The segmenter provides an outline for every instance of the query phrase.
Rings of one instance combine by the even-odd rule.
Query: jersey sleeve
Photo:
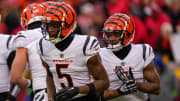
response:
[[[28,30],[26,31],[22,31],[18,32],[17,36],[16,37],[14,42],[15,44],[16,49],[18,47],[28,48],[26,47],[32,42],[40,38],[41,37],[41,33],[40,35],[39,31],[35,30]]]
[[[83,53],[86,58],[87,61],[90,57],[91,57],[97,54],[98,52],[99,54],[100,48],[99,42],[96,37],[92,36],[88,36],[85,42],[83,49]]]
[[[85,56],[92,56],[98,53],[100,49],[100,46],[98,41],[96,37],[92,36],[88,36],[85,43],[83,48],[83,52]]]
[[[29,41],[28,42],[27,36],[25,31],[22,31],[18,32],[18,33],[15,38],[14,40],[14,44],[16,48],[21,47],[27,48],[25,47],[27,46]]]
[[[144,44],[144,49],[145,47],[144,51],[145,49],[145,56],[144,61],[145,59],[144,67],[146,67],[152,60],[153,62],[153,60],[155,56],[153,50],[151,46],[147,44]]]

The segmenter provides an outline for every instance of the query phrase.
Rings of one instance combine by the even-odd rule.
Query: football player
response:
[[[1,50],[0,55],[1,55],[0,60],[0,72],[1,70],[0,77],[0,101],[4,101],[8,99],[8,101],[15,101],[15,97],[19,94],[20,90],[20,88],[16,85],[13,87],[15,88],[11,87],[12,91],[12,93],[9,88],[10,88],[11,84],[10,85],[9,72],[11,68],[11,65],[15,55],[15,50],[13,46],[13,40],[15,37],[16,36],[6,35],[0,34],[0,39],[1,41],[0,46]]]
[[[42,56],[42,63],[46,66],[47,72],[47,84],[49,100],[50,101],[100,101],[96,95],[96,91],[97,92],[104,90],[109,87],[109,80],[107,76],[106,72],[103,66],[100,61],[98,53],[100,48],[98,40],[94,36],[80,35],[74,34],[73,32],[76,27],[76,13],[74,9],[68,4],[64,2],[60,2],[55,5],[51,7],[47,8],[44,17],[46,17],[43,22],[43,28],[45,36],[37,43],[37,47]],[[93,82],[91,79],[91,74],[95,80]]]
[[[135,28],[134,24],[132,20],[128,15],[120,13],[116,13],[114,14],[108,18],[104,24],[103,31],[103,37],[106,43],[107,43],[107,47],[105,48],[101,48],[100,53],[101,59],[104,66],[109,76],[110,82],[110,87],[102,93],[101,94],[103,99],[111,99],[118,100],[113,98],[119,97],[118,98],[119,100],[124,101],[144,101],[148,100],[148,96],[147,93],[155,94],[159,94],[160,90],[160,81],[159,76],[154,66],[153,60],[154,56],[153,50],[151,46],[147,44],[133,44],[131,43],[134,37],[135,33]],[[137,88],[137,92],[135,92],[136,90]]]
[[[16,55],[12,65],[12,69],[10,74],[11,80],[12,82],[17,84],[21,87],[23,88],[26,87],[30,87],[32,83],[32,85],[34,96],[33,101],[47,101],[48,99],[47,95],[46,78],[46,71],[42,65],[40,57],[35,48],[37,48],[30,44],[36,40],[41,39],[39,38],[43,37],[41,28],[43,15],[45,10],[45,8],[44,6],[40,4],[33,3],[29,5],[22,11],[21,16],[21,27],[26,31],[20,31],[16,37],[14,41],[14,42],[16,49]],[[30,78],[25,78],[24,75],[23,75],[27,65],[28,62],[29,69],[31,73],[32,77],[32,82]]]

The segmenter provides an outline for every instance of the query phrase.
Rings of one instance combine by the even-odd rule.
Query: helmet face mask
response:
[[[118,30],[111,32],[103,31],[103,35],[105,35],[103,37],[105,41],[109,44],[113,44],[111,45],[119,43],[119,41],[121,41],[123,37],[122,37],[123,35],[123,31],[116,31]]]
[[[134,28],[135,30],[134,25],[134,24],[132,20],[131,21],[130,17],[125,14],[119,13],[115,13],[115,14],[109,17],[104,24],[103,33],[103,40],[108,44],[107,47],[108,48],[112,49],[112,51],[117,51],[130,44],[132,41],[134,37],[134,31],[135,33]]]
[[[62,22],[58,21],[49,21],[51,22],[47,21],[49,22],[45,22],[45,28],[44,28],[46,31],[46,36],[48,33],[49,39],[52,43],[56,43],[56,41],[59,41],[64,38],[61,34],[62,28]]]

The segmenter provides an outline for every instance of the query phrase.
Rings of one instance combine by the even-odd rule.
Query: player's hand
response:
[[[133,75],[131,68],[130,67],[128,72],[125,72],[121,66],[117,66],[115,69],[116,74],[118,77],[123,83],[120,87],[121,88],[117,89],[118,93],[121,95],[126,95],[131,93],[136,92],[137,89],[136,82]]]
[[[117,89],[118,93],[121,95],[125,95],[136,92],[137,90],[137,88],[135,80],[127,80],[126,82],[121,85],[119,89]]]
[[[133,75],[131,67],[130,67],[128,72],[127,75],[128,80],[132,80],[135,81],[134,75]]]
[[[64,88],[58,92],[55,96],[55,101],[68,101],[72,99],[72,98],[78,94],[79,94],[79,88],[75,87],[71,87],[67,88]]]
[[[124,83],[128,80],[128,78],[127,74],[121,66],[116,66],[115,68],[115,72],[118,78]]]

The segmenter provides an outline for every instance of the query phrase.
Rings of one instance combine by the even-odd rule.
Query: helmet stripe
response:
[[[120,27],[121,28],[123,27],[119,25],[119,24],[115,22],[110,21],[104,24],[114,24]]]
[[[55,14],[56,13],[49,11],[44,12],[47,14],[50,14],[58,18],[58,20],[60,20],[59,16]]]
[[[65,11],[67,16],[69,16],[68,13],[68,11],[61,5],[53,5],[59,8],[61,8]]]
[[[25,18],[27,21],[27,11],[24,12]]]
[[[63,12],[56,8],[47,8],[49,9],[57,11],[62,14],[60,15],[63,15]]]
[[[31,13],[30,12],[31,17],[30,18],[34,17],[32,16],[33,14],[31,5],[30,4],[29,9]]]
[[[38,16],[39,14],[40,16],[40,12],[36,12]],[[36,8],[38,5],[39,4],[35,4]]]
[[[109,20],[113,19],[111,20],[118,20],[124,24],[125,25],[124,21],[120,20],[122,19],[116,18],[112,18]]]
[[[65,6],[71,11],[73,18],[72,22],[70,22],[72,23],[67,26],[69,28],[70,25],[72,25],[75,19],[74,16],[75,18],[75,16],[71,8],[64,4],[63,5]]]
[[[129,22],[127,18],[123,16],[117,15],[113,15],[111,16],[115,16],[121,18],[122,18],[127,21],[128,25],[129,23]]]

